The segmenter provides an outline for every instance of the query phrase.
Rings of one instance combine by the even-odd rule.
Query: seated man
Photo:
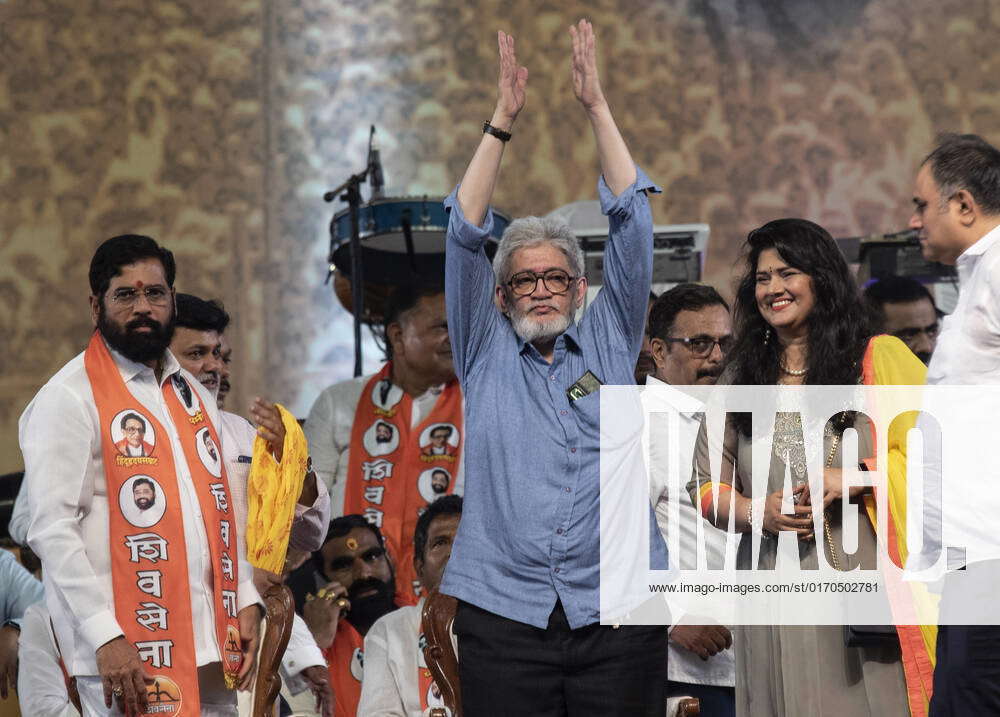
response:
[[[394,567],[388,558],[384,540],[379,530],[361,515],[353,514],[334,519],[330,524],[326,542],[314,556],[314,566],[317,574],[309,593],[304,596],[303,617],[317,644],[323,651],[329,671],[329,681],[335,695],[335,714],[339,717],[354,716],[358,711],[364,660],[363,651],[364,636],[378,619],[397,608],[394,599],[396,591]]]
[[[935,348],[939,331],[939,314],[930,291],[920,282],[908,277],[887,277],[870,284],[864,291],[865,298],[872,311],[875,329],[895,336],[901,339],[922,362],[928,364]]]
[[[63,670],[61,658],[52,629],[51,618],[45,603],[41,601],[30,606],[23,616],[20,644],[22,670],[18,673],[17,681],[19,704],[22,715],[34,717],[78,717],[80,713],[73,701],[80,702],[76,689],[75,678],[69,678]]]
[[[9,693],[17,686],[19,655],[19,637],[21,630],[21,619],[30,605],[42,600],[44,596],[42,584],[20,565],[13,553],[0,548],[0,626],[0,694],[0,698],[6,699]]]
[[[365,670],[358,713],[367,717],[421,717],[432,707],[443,707],[424,659],[422,647],[424,640],[421,623],[424,598],[415,606],[405,606],[378,620],[369,631],[364,642]],[[451,548],[461,516],[462,498],[458,496],[445,496],[430,504],[418,520],[414,537],[414,569],[427,593],[436,590],[451,553]]]

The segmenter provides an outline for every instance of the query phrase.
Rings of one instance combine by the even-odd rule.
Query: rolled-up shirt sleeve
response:
[[[94,498],[95,484],[88,468],[98,432],[80,398],[64,386],[53,386],[40,391],[20,428],[20,443],[25,464],[25,478],[28,488],[29,512],[28,543],[44,564],[47,584],[57,593],[54,597],[72,608],[70,613],[76,629],[93,651],[124,633],[115,616],[111,595],[104,590],[87,553],[78,516],[80,510],[88,510]]]
[[[326,535],[330,520],[331,506],[330,496],[324,481],[317,475],[316,479],[317,489],[317,497],[311,506],[295,505],[295,513],[290,536],[290,547],[307,552],[315,552],[321,548]]]
[[[0,549],[0,623],[10,620],[20,625],[20,620],[29,606],[44,599],[44,592],[41,583],[25,569],[9,551]]]
[[[589,309],[617,328],[630,352],[637,355],[642,342],[652,274],[653,225],[647,192],[659,193],[661,189],[651,181],[641,168],[636,167],[637,180],[616,196],[607,185],[602,175],[597,183],[602,211],[609,218],[609,239],[604,249],[603,284],[598,297]]]
[[[449,331],[456,374],[462,383],[466,380],[474,366],[476,358],[496,327],[500,314],[494,303],[495,279],[491,264],[485,253],[484,246],[493,229],[493,210],[488,208],[482,227],[475,225],[465,217],[457,200],[458,186],[444,201],[445,208],[450,212],[446,243],[446,301]]]

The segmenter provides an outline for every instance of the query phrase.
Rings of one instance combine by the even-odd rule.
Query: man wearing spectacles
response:
[[[713,287],[695,284],[681,284],[662,294],[650,309],[648,328],[655,371],[647,377],[642,399],[647,414],[665,411],[677,412],[680,416],[679,445],[671,445],[668,436],[650,435],[648,447],[651,499],[655,507],[657,525],[666,539],[669,515],[679,515],[680,544],[697,545],[699,523],[710,564],[721,564],[727,549],[726,533],[700,520],[700,514],[685,491],[671,496],[668,490],[668,467],[672,461],[681,466],[691,466],[700,423],[696,415],[703,407],[674,386],[715,384],[721,372],[727,352],[732,345],[732,329],[729,307]],[[694,696],[700,700],[702,715],[735,715],[735,668],[731,630],[706,618],[683,613],[678,607],[671,606],[667,696]],[[671,510],[671,499],[680,503],[677,512]]]
[[[199,687],[192,711],[208,716],[236,715],[236,697],[224,681],[223,657],[235,658],[218,637],[232,618],[238,625],[242,667],[235,679],[244,691],[253,683],[261,602],[245,560],[229,560],[232,601],[226,604],[219,567],[228,555],[211,536],[225,533],[237,541],[244,538],[235,526],[229,531],[228,507],[209,514],[202,487],[208,471],[185,457],[197,454],[192,421],[170,383],[181,379],[197,397],[203,409],[196,422],[217,429],[220,419],[213,397],[185,370],[168,348],[175,329],[174,260],[172,253],[144,235],[121,235],[103,242],[94,254],[89,269],[91,315],[97,330],[86,351],[70,361],[39,391],[21,416],[19,430],[29,511],[27,541],[44,563],[47,603],[66,669],[76,679],[84,715],[106,715],[145,712],[155,668],[173,666],[175,678]],[[156,497],[164,512],[152,534],[136,534],[123,523],[117,485],[124,485],[137,460],[159,483],[173,487]],[[145,557],[159,571],[170,569],[171,592],[160,587],[160,571],[149,584],[137,580],[135,563],[120,559],[126,540],[156,537]],[[145,625],[137,608],[148,599],[136,594],[135,587],[144,595],[154,595],[164,610],[187,618]],[[118,428],[124,433],[129,456],[107,443]],[[142,437],[152,438],[153,422],[160,427],[151,448],[142,447]],[[227,507],[230,493],[224,481],[219,488]],[[106,420],[122,414],[119,424]]]
[[[928,364],[935,348],[939,331],[939,314],[930,291],[921,283],[909,277],[887,277],[870,284],[865,290],[864,295],[873,315],[877,327],[882,331],[900,338],[922,362]]]
[[[646,192],[659,191],[634,162],[615,123],[598,78],[594,32],[587,20],[572,27],[572,86],[593,131],[602,172],[598,186],[603,212],[609,216],[610,232],[604,255],[604,285],[578,324],[573,319],[587,292],[583,255],[576,237],[564,222],[531,216],[511,222],[501,239],[491,268],[483,247],[493,223],[490,201],[514,121],[524,104],[528,71],[516,63],[513,37],[498,32],[500,71],[497,106],[460,185],[446,201],[450,214],[446,253],[446,298],[455,369],[466,397],[466,501],[454,548],[440,590],[459,599],[455,620],[463,710],[473,715],[663,715],[667,636],[663,627],[601,625],[600,537],[600,384],[634,385],[634,368],[642,341],[652,269],[652,218]],[[666,549],[649,508],[647,517],[651,551],[642,559],[655,569],[666,569]]]
[[[726,353],[732,344],[732,330],[728,305],[712,287],[694,284],[681,284],[664,293],[654,304],[650,312],[649,331],[651,350],[656,369],[653,375],[660,381],[672,385],[713,385],[721,373]]]

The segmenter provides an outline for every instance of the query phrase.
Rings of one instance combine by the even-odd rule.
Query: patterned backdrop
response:
[[[635,157],[666,191],[653,201],[656,223],[708,222],[712,231],[707,278],[726,289],[742,235],[776,216],[799,215],[821,222],[837,236],[896,230],[907,222],[911,174],[939,130],[972,131],[1000,143],[1000,54],[995,51],[1000,5],[984,0],[686,0],[589,2],[450,0],[0,0],[0,290],[4,347],[0,355],[0,471],[20,469],[15,420],[38,386],[84,346],[88,332],[86,266],[97,242],[119,232],[150,233],[178,254],[178,288],[223,299],[234,315],[234,409],[265,393],[304,414],[321,386],[351,375],[350,319],[323,283],[331,206],[320,195],[363,166],[369,125],[376,124],[391,195],[445,195],[459,178],[494,102],[496,28],[511,31],[530,75],[528,100],[506,158],[495,204],[513,214],[542,213],[575,200],[595,198],[597,159],[585,119],[571,97],[567,25],[582,13],[594,21],[606,91]],[[375,352],[369,340],[366,359],[374,366]]]

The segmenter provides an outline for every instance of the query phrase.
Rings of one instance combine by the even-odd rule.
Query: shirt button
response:
[[[575,453],[577,449],[574,447],[573,446],[570,450],[571,453]]]
[[[560,410],[560,415],[567,415],[567,411],[565,410]]]
[[[550,380],[554,381],[556,380],[556,376],[554,375],[550,375]]]
[[[556,533],[560,535],[563,534],[563,530],[562,528],[558,528],[556,531]]]
[[[560,573],[560,572],[561,569],[558,567],[555,568],[554,569],[554,573]]]
[[[569,487],[565,487],[565,489],[564,489],[566,493],[570,493],[571,492],[571,488]]]

